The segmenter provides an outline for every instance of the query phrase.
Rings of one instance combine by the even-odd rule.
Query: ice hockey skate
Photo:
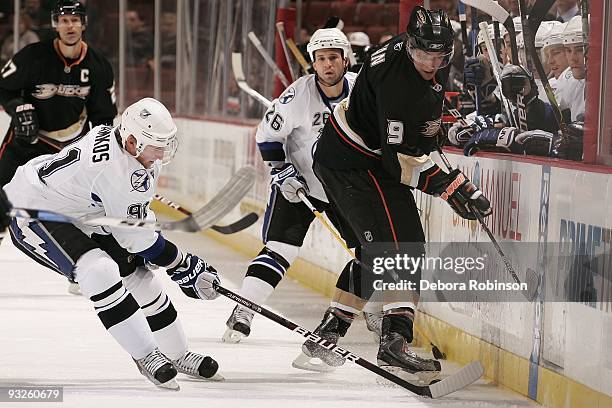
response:
[[[308,339],[302,346],[302,353],[293,361],[292,366],[299,369],[321,372],[333,371],[335,368],[344,365],[345,359],[337,354]],[[324,339],[333,343],[337,344],[340,337],[345,335],[353,319],[347,316],[339,310],[331,307],[327,309],[322,321],[313,333]]]
[[[388,331],[382,335],[377,357],[377,361],[379,366],[409,382],[419,385],[427,385],[440,377],[441,366],[439,361],[431,359],[425,359],[420,357],[413,351],[408,348],[408,344],[405,338],[399,333]]]
[[[226,323],[227,328],[222,338],[222,342],[234,343],[238,343],[245,337],[249,337],[251,324],[254,314],[255,313],[246,308],[236,305]]]
[[[157,386],[161,388],[179,391],[180,388],[178,383],[175,378],[177,374],[177,370],[173,365],[171,361],[156,348],[153,351],[143,358],[138,360],[134,359],[134,360],[140,371],[143,375]]]
[[[181,373],[200,379],[211,381],[223,381],[226,379],[218,373],[218,364],[215,360],[208,356],[204,356],[193,352],[187,351],[181,358],[172,361],[176,369]]]

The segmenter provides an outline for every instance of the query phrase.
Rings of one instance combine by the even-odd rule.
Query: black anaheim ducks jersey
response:
[[[63,142],[78,136],[87,129],[86,122],[90,122],[95,126],[99,124],[112,124],[112,120],[117,114],[115,100],[113,70],[107,59],[83,42],[82,52],[77,60],[66,60],[60,53],[56,40],[29,44],[18,52],[0,71],[0,103],[6,107],[6,103],[15,98],[20,97],[35,106],[41,134]]]
[[[405,51],[405,33],[396,37],[367,58],[357,78],[351,96],[336,107],[328,133],[324,132],[317,146],[315,160],[330,168],[344,169],[353,168],[369,168],[382,165],[391,176],[399,180],[401,171],[397,155],[419,157],[430,153],[435,147],[436,138],[440,129],[444,90],[442,84],[446,83],[449,70],[440,70],[433,81],[424,81]]]

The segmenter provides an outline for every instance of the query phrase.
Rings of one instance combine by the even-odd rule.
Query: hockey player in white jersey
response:
[[[240,292],[245,297],[256,303],[263,304],[272,293],[296,258],[314,216],[296,194],[299,189],[306,191],[309,199],[320,211],[325,211],[329,204],[322,187],[312,170],[312,152],[324,125],[336,104],[348,96],[356,77],[356,73],[348,72],[348,55],[351,51],[350,43],[342,32],[335,28],[318,29],[313,35],[307,47],[316,73],[301,77],[287,88],[272,104],[257,128],[256,140],[263,159],[271,168],[271,191],[265,214],[262,235],[264,247],[255,259],[249,264]],[[227,322],[227,330],[222,337],[223,341],[236,343],[250,334],[254,312],[237,304]],[[333,218],[331,222],[342,222]]]
[[[579,119],[584,116],[585,106],[586,69],[584,59],[583,44],[582,21],[581,16],[576,16],[569,21],[563,33],[563,43],[565,47],[566,55],[573,77],[574,81],[569,81],[563,89],[559,91],[561,95],[559,103],[562,110],[569,109],[571,113],[571,122],[584,121]]]
[[[163,290],[161,283],[152,271],[158,266],[165,268],[171,279],[178,283],[187,296],[211,300],[218,296],[212,285],[220,280],[214,268],[195,255],[184,253],[161,234],[151,230],[98,227],[14,218],[9,228],[15,246],[39,263],[79,283],[83,294],[92,301],[98,317],[106,329],[126,352],[133,358],[142,374],[159,387],[179,390],[176,371],[203,379],[220,380],[217,361],[188,350],[186,337],[174,306]],[[154,220],[156,215],[149,208],[162,165],[171,161],[178,147],[177,128],[168,110],[154,98],[144,98],[124,110],[119,127],[97,126],[77,142],[69,145],[56,154],[37,157],[18,169],[5,191],[15,207],[28,207],[58,212],[75,218],[102,215]]]

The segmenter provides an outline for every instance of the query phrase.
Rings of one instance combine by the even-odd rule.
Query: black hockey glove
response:
[[[219,296],[215,289],[213,284],[220,284],[220,279],[215,268],[214,268],[195,255],[189,254],[185,254],[181,263],[174,268],[166,270],[171,279],[179,285],[181,289],[187,296],[198,299],[213,300]]]
[[[567,125],[565,130],[562,135],[555,140],[553,150],[553,155],[558,158],[577,161],[581,161],[583,154],[583,144],[584,124],[581,122],[574,122]]]
[[[538,88],[535,82],[533,75],[522,66],[510,64],[504,67],[501,74],[502,92],[504,96],[515,104],[517,103],[517,95],[522,95],[523,99],[523,104],[526,106],[538,97]]]
[[[17,139],[27,143],[33,144],[37,142],[39,130],[39,126],[38,119],[35,108],[32,104],[24,102],[22,98],[17,98],[7,103],[7,111],[12,117],[12,125],[15,136]]]
[[[447,174],[442,172],[437,166],[435,166],[421,174],[418,188],[426,193],[438,196],[445,200],[458,215],[465,219],[475,220],[477,218],[468,206],[469,204],[484,217],[491,214],[491,209],[490,202],[484,195],[481,190],[464,175],[460,170],[456,169]]]
[[[9,213],[12,209],[12,205],[9,200],[4,190],[0,186],[0,237],[4,233],[9,225],[10,221]]]

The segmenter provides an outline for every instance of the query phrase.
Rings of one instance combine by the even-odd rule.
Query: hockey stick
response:
[[[289,38],[287,40],[287,45],[294,56],[300,65],[304,74],[306,75],[310,74],[312,70],[312,66],[306,60],[298,48],[293,39]]]
[[[476,8],[491,16],[503,24],[508,32],[511,44],[512,59],[514,64],[519,64],[518,53],[518,49],[516,41],[516,34],[512,18],[508,12],[503,7],[491,0],[462,0],[465,4]]]
[[[497,19],[493,19],[494,33],[494,38],[495,52],[498,58],[498,60],[501,60],[500,55],[501,57],[500,48],[500,33],[499,22]],[[494,0],[495,5],[500,3],[496,0]]]
[[[255,312],[271,320],[313,342],[360,366],[373,373],[383,377],[415,394],[432,398],[439,398],[466,387],[480,378],[484,372],[482,365],[479,361],[475,361],[465,366],[451,376],[433,384],[421,386],[412,384],[366,360],[348,350],[328,341],[269,310],[262,307],[219,285],[214,283],[215,289],[218,293]]]
[[[297,78],[293,70],[292,63],[290,59],[289,54],[286,43],[287,39],[285,31],[284,22],[276,22],[276,27],[282,47],[283,53],[287,62],[288,69],[291,77],[292,82],[296,80]]]
[[[480,23],[480,28],[483,32],[483,36],[494,74],[500,93],[501,101],[511,125],[516,126],[517,120],[513,114],[512,107],[510,103],[503,93],[502,89],[501,74],[501,70],[499,62],[496,58],[496,56],[492,41],[487,30],[487,23],[485,22]],[[520,119],[524,116],[524,110],[519,109],[519,123],[525,122]],[[522,131],[526,130],[526,121],[524,129],[519,125]]]
[[[512,265],[492,233],[486,224],[483,215],[472,205],[474,204],[468,202],[467,204],[468,208],[475,216],[484,231],[485,231],[503,262],[506,269],[510,274],[515,282],[520,285],[521,281],[515,271]],[[533,302],[536,298],[539,285],[539,278],[533,269],[527,268],[526,275],[527,291],[522,293],[528,301]],[[436,148],[442,161],[449,172],[454,171],[446,156],[438,144]]]
[[[477,9],[472,6],[471,9],[471,33],[472,37],[471,40],[472,54],[472,58],[476,58],[478,45],[477,39],[478,33],[478,16]],[[476,86],[474,90],[474,95],[476,115],[480,115],[481,96],[479,87]]]
[[[245,216],[234,222],[228,225],[222,226],[214,225],[210,228],[215,231],[224,234],[234,234],[247,228],[254,224],[259,218],[257,214],[252,211]],[[154,199],[180,212],[185,215],[190,216],[192,212],[173,201],[159,194],[155,194]]]
[[[250,87],[246,81],[245,76],[243,70],[242,59],[242,55],[239,53],[232,53],[232,67],[235,79],[240,89],[241,89],[250,96],[268,108],[271,106],[271,102],[257,91]]]
[[[265,49],[256,35],[253,31],[248,33],[248,37],[262,57],[263,57],[267,65],[272,69],[274,73],[285,87],[289,87],[290,83],[284,74],[279,68],[270,55]]]
[[[468,47],[469,42],[467,32],[467,20],[465,6],[464,2],[460,0],[458,3],[458,10],[459,18],[461,26],[462,41],[463,45],[463,53],[464,57],[469,54]]]
[[[301,189],[296,193],[301,200],[315,216],[342,246],[349,255],[363,267],[365,267],[356,257],[353,251],[348,247],[346,243],[329,224],[324,217],[316,208],[307,197],[304,191]],[[441,351],[429,338],[428,336],[423,333],[417,325],[413,323],[413,327],[432,347],[432,353],[436,359],[446,359],[446,354]]]
[[[255,170],[249,166],[239,169],[226,184],[207,204],[184,219],[177,221],[164,222],[135,219],[126,219],[107,217],[75,218],[54,212],[43,210],[20,208],[14,208],[9,215],[13,217],[36,219],[41,221],[58,222],[96,226],[103,226],[127,228],[139,228],[159,231],[170,230],[189,232],[197,232],[211,227],[219,220],[236,206],[252,187],[255,181]]]

